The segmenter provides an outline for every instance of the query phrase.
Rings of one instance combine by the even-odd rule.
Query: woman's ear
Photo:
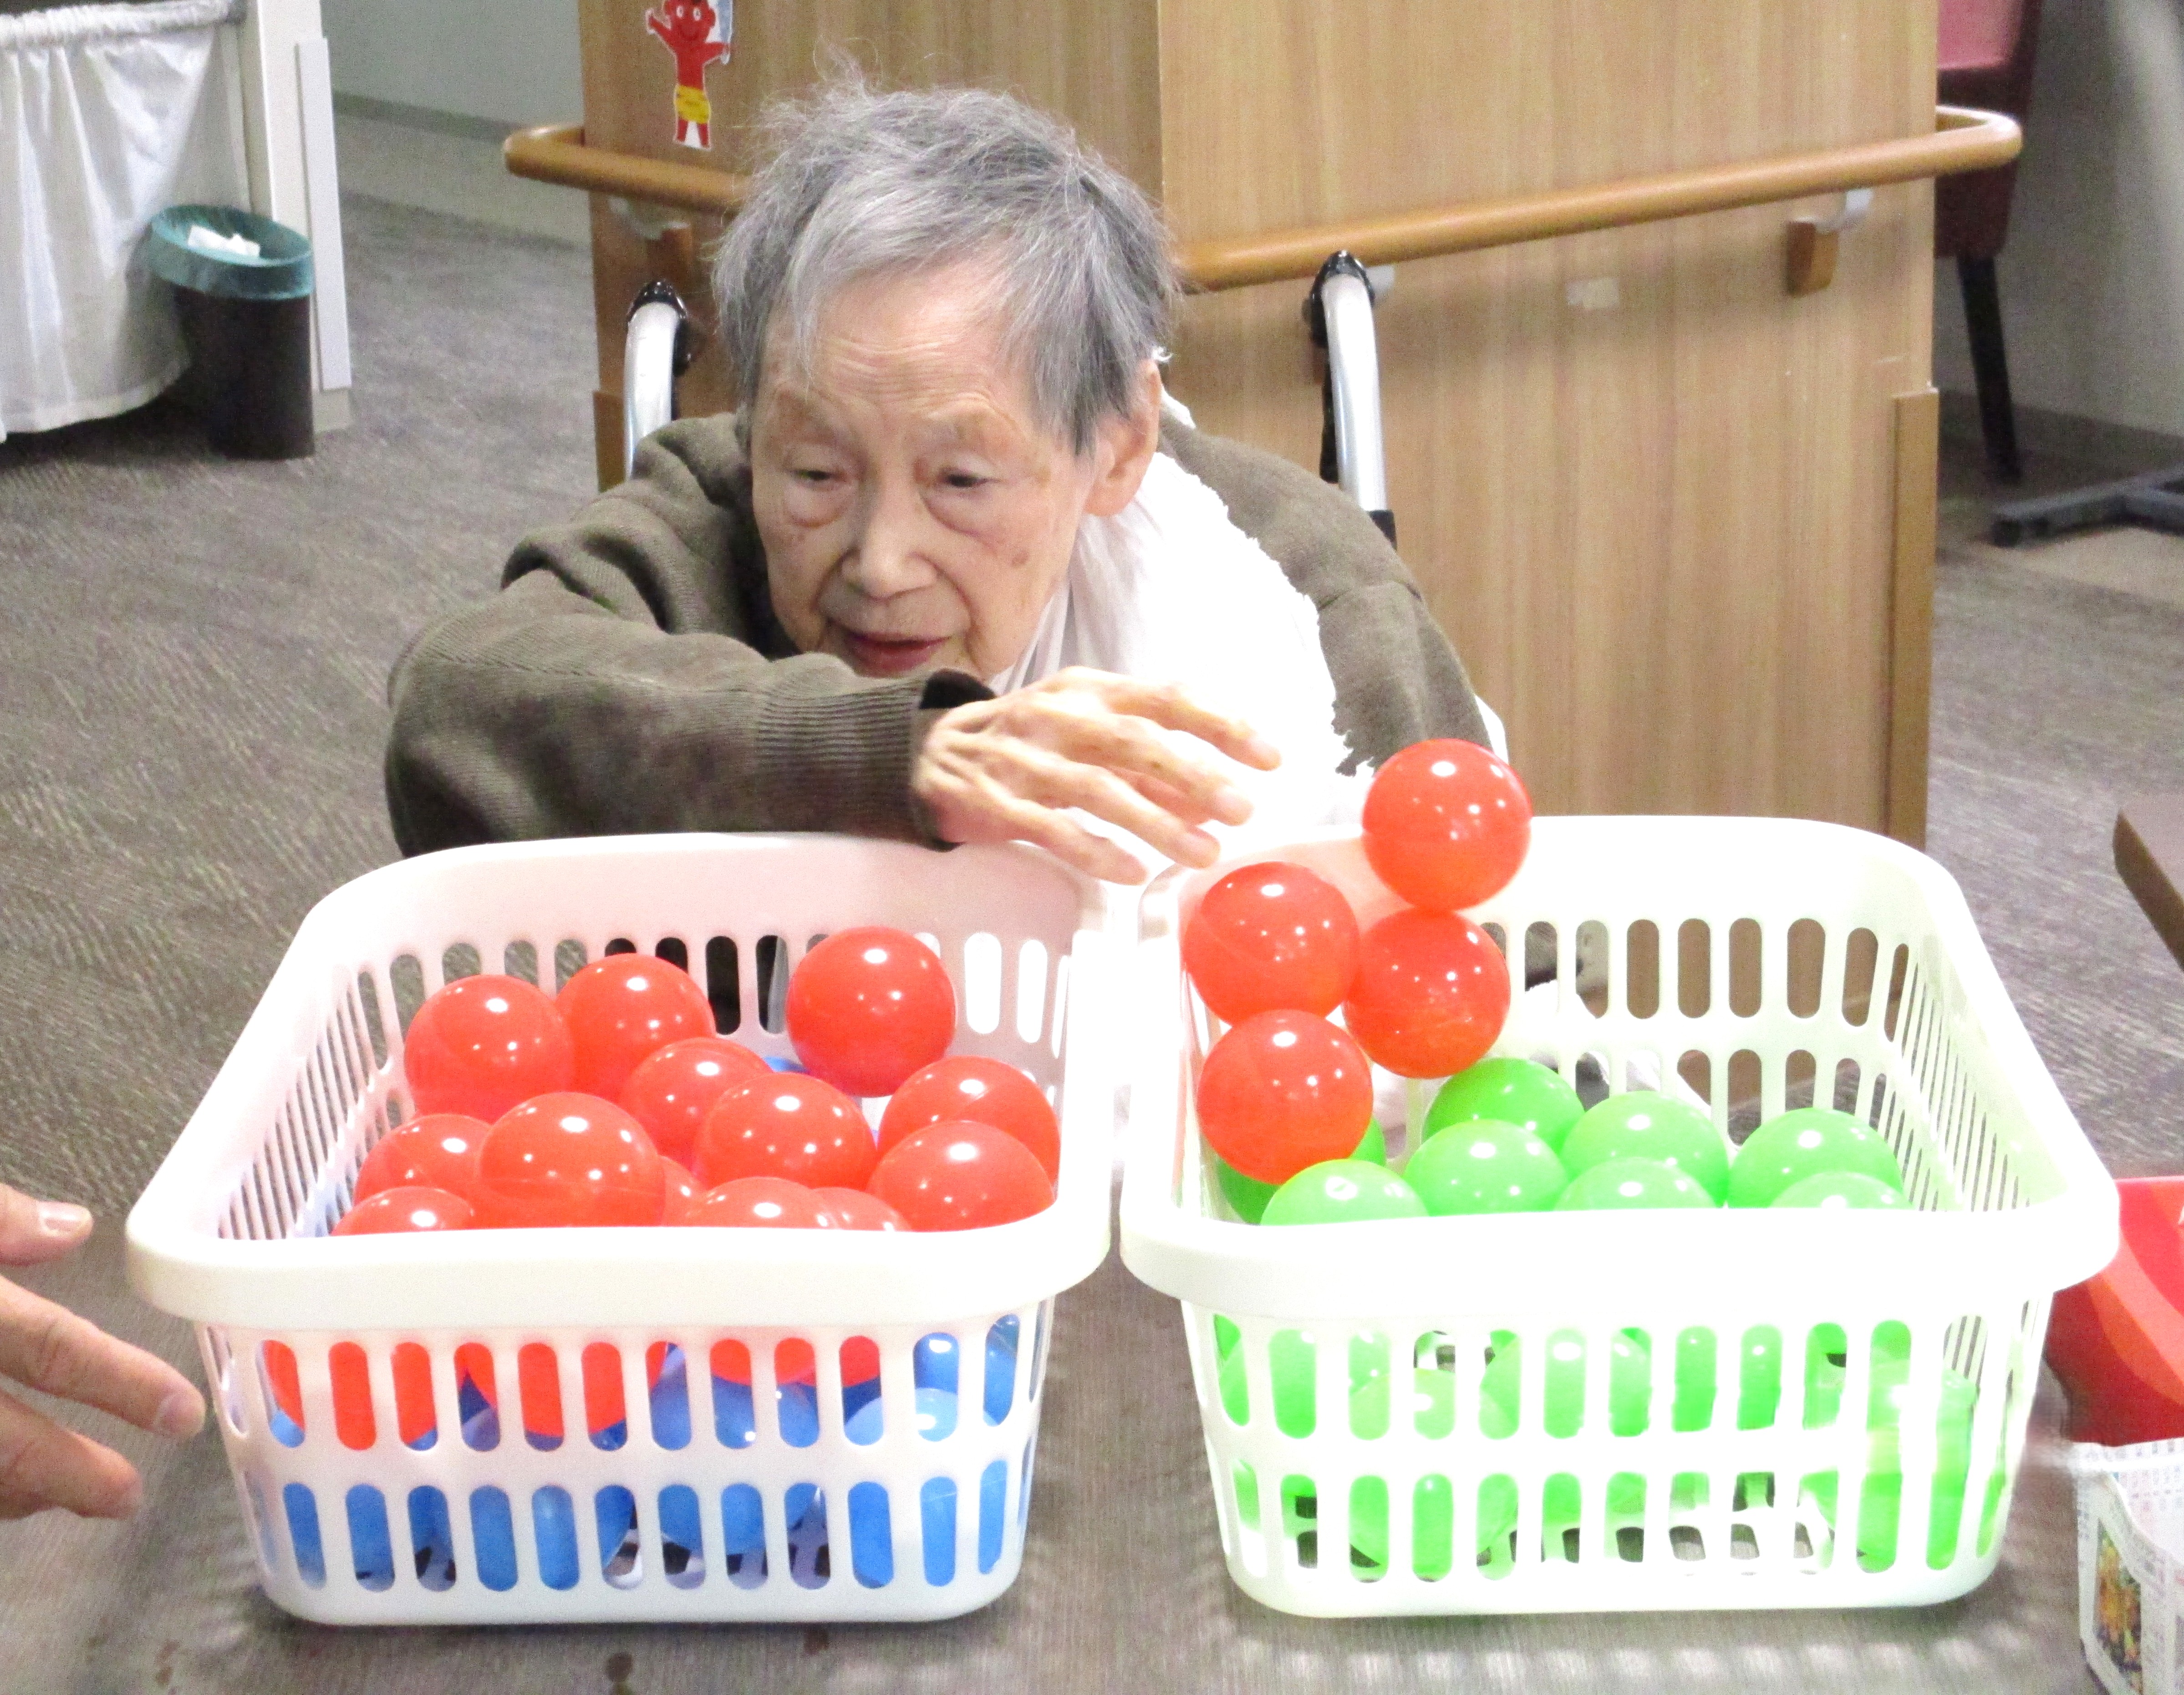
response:
[[[1134,402],[1127,415],[1109,417],[1100,424],[1094,448],[1095,477],[1085,509],[1091,516],[1112,516],[1123,511],[1135,498],[1158,444],[1162,388],[1156,364],[1148,359],[1140,368]]]

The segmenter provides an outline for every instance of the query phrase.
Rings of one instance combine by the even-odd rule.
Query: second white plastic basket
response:
[[[1909,1604],[1961,1595],[1994,1568],[2036,1382],[2050,1295],[2105,1265],[2117,1244],[2115,1190],[2031,1046],[1951,879],[1926,856],[1863,831],[1781,819],[1547,817],[1516,881],[1475,914],[1540,981],[1518,996],[1497,1051],[1543,1060],[1595,1095],[1664,1084],[1696,1094],[1733,1140],[1791,1105],[1831,1103],[1869,1119],[1897,1150],[1915,1210],[1553,1213],[1273,1229],[1235,1222],[1211,1180],[1190,1096],[1213,1026],[1178,972],[1176,936],[1191,901],[1234,865],[1284,858],[1319,866],[1373,917],[1396,905],[1351,839],[1326,836],[1167,880],[1147,900],[1139,1004],[1154,1025],[1141,1042],[1122,1218],[1124,1260],[1142,1280],[1182,1300],[1223,1548],[1234,1581],[1268,1606],[1319,1615]]]
[[[212,1088],[130,1217],[130,1275],[145,1299],[198,1324],[221,1431],[270,1597],[301,1616],[343,1623],[916,1619],[983,1606],[1013,1581],[1022,1553],[1053,1297],[1098,1265],[1107,1246],[1114,1096],[1106,1056],[1114,1005],[1099,894],[1045,856],[1022,849],[928,850],[838,839],[684,835],[463,849],[382,868],[332,894],[309,915]],[[402,1033],[415,1005],[448,978],[500,969],[554,987],[588,958],[632,946],[689,963],[728,1030],[768,1057],[788,1053],[778,1010],[788,967],[817,937],[853,923],[887,923],[927,936],[950,966],[962,1009],[955,1051],[988,1054],[1024,1068],[1056,1102],[1064,1146],[1056,1202],[1039,1217],[988,1229],[934,1235],[715,1229],[533,1230],[328,1239],[367,1147],[403,1115]]]

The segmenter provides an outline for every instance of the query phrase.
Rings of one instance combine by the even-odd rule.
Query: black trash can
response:
[[[148,269],[171,284],[191,366],[183,393],[203,414],[214,449],[237,458],[285,459],[309,455],[315,449],[311,360],[312,251],[307,237],[271,220],[234,209],[182,204],[161,212],[153,218],[145,249]],[[189,245],[192,227],[202,227],[223,238],[240,236],[259,246],[256,256]]]

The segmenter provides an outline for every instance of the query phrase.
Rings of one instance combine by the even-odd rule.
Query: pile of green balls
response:
[[[1774,1327],[1758,1327],[1730,1340],[1721,1357],[1713,1331],[1691,1328],[1677,1337],[1673,1406],[1652,1408],[1652,1351],[1644,1332],[1615,1333],[1607,1362],[1610,1430],[1618,1436],[1639,1436],[1658,1424],[1681,1432],[1708,1428],[1718,1391],[1732,1397],[1727,1413],[1739,1431],[1769,1428],[1783,1419],[1808,1430],[1833,1426],[1843,1413],[1847,1364],[1840,1331],[1830,1350],[1817,1334],[1806,1354],[1802,1397],[1783,1407],[1785,1388],[1794,1385],[1796,1351]],[[1853,1510],[1858,1559],[1869,1570],[1885,1570],[1896,1561],[1903,1486],[1899,1438],[1909,1401],[1909,1334],[1893,1323],[1874,1333],[1866,1407],[1867,1473]],[[1940,1369],[1927,1558],[1938,1567],[1954,1559],[1972,1457],[1976,1386],[1953,1369]],[[1387,1360],[1384,1337],[1379,1363],[1361,1369],[1357,1351],[1351,1358],[1348,1429],[1360,1436],[1379,1436],[1404,1415],[1390,1391],[1392,1376],[1409,1375],[1415,1386],[1410,1412],[1419,1434],[1444,1438],[1455,1429],[1454,1371],[1421,1366],[1407,1374]],[[1284,1435],[1309,1435],[1318,1424],[1312,1357],[1290,1335],[1278,1336],[1268,1354],[1274,1424]],[[1518,1429],[1518,1349],[1513,1346],[1490,1350],[1479,1392],[1479,1432],[1491,1441],[1508,1437]],[[1502,1546],[1517,1519],[1517,1485],[1509,1475],[1490,1475],[1480,1482],[1474,1549],[1484,1558]],[[1385,1485],[1352,1496],[1351,1532],[1354,1566],[1382,1567],[1389,1558]],[[1551,1357],[1540,1421],[1550,1436],[1575,1435],[1584,1419],[1584,1363],[1559,1369]],[[1242,1352],[1234,1325],[1217,1326],[1219,1395],[1232,1419],[1250,1418]],[[1541,1533],[1550,1548],[1583,1521],[1575,1477],[1559,1474],[1547,1483]],[[1643,1527],[1645,1484],[1635,1474],[1618,1474],[1607,1486],[1607,1531]],[[1313,1482],[1295,1475],[1284,1480],[1284,1534],[1312,1525]],[[1421,1494],[1416,1506],[1419,1543],[1451,1537],[1450,1502]],[[1837,1525],[1838,1476],[1831,1470],[1804,1479],[1813,1505],[1830,1525]],[[1697,1503],[1677,1499],[1671,1515]]]
[[[1896,1154],[1872,1128],[1849,1114],[1822,1107],[1796,1108],[1763,1123],[1735,1151],[1704,1111],[1654,1090],[1628,1091],[1585,1110],[1571,1084],[1553,1069],[1523,1058],[1489,1057],[1446,1080],[1426,1112],[1418,1142],[1399,1173],[1388,1168],[1384,1135],[1375,1124],[1349,1157],[1312,1165],[1280,1185],[1261,1183],[1214,1159],[1217,1184],[1232,1212],[1249,1224],[1295,1224],[1548,1210],[1788,1207],[1886,1209],[1908,1207]]]

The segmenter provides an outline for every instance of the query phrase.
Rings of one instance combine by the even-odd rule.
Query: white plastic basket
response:
[[[1007,1588],[1020,1563],[1053,1296],[1096,1267],[1107,1248],[1114,1094],[1103,1053],[1112,996],[1097,891],[1031,850],[968,847],[950,854],[833,838],[679,835],[463,849],[382,868],[337,890],[309,915],[226,1063],[129,1219],[130,1275],[145,1299],[198,1324],[218,1419],[270,1597],[298,1615],[338,1623],[924,1619],[976,1609]],[[503,968],[554,987],[586,958],[625,945],[686,957],[734,1035],[769,1056],[788,1052],[777,1012],[788,966],[819,936],[851,923],[891,923],[932,940],[956,980],[962,1013],[956,1048],[1017,1063],[1050,1092],[1064,1134],[1056,1203],[1039,1217],[981,1231],[921,1235],[755,1230],[541,1230],[328,1239],[364,1153],[402,1111],[401,1033],[416,1002],[449,976]],[[272,1392],[292,1362],[302,1418]],[[866,1368],[878,1357],[877,1411]]]
[[[1925,856],[1873,834],[1819,823],[1763,819],[1552,817],[1540,819],[1523,873],[1474,916],[1555,976],[1518,996],[1498,1051],[1545,1060],[1593,1091],[1683,1081],[1734,1138],[1791,1105],[1836,1103],[1874,1122],[1899,1153],[1916,1211],[1548,1213],[1400,1221],[1374,1227],[1253,1227],[1232,1220],[1209,1182],[1190,1092],[1213,1027],[1178,973],[1177,926],[1197,894],[1233,865],[1282,857],[1317,864],[1363,900],[1365,921],[1395,906],[1354,843],[1325,836],[1165,880],[1146,900],[1139,998],[1155,1017],[1134,1085],[1122,1223],[1124,1259],[1140,1279],[1182,1300],[1223,1547],[1234,1581],[1268,1606],[1312,1615],[1842,1606],[1933,1603],[1972,1589],[1993,1570],[2036,1378],[2050,1295],[2105,1265],[2117,1244],[2115,1190],[2036,1057],[1950,878]],[[1897,1352],[1908,1338],[1894,1512],[1867,1430],[1875,1346]],[[1945,1369],[1975,1386],[1961,1502],[1935,1488]],[[1514,1431],[1482,1428],[1481,1383],[1489,1360],[1517,1348]],[[1807,1371],[1831,1372],[1841,1356],[1840,1401],[1808,1400]],[[1272,1402],[1277,1357],[1290,1399]]]

